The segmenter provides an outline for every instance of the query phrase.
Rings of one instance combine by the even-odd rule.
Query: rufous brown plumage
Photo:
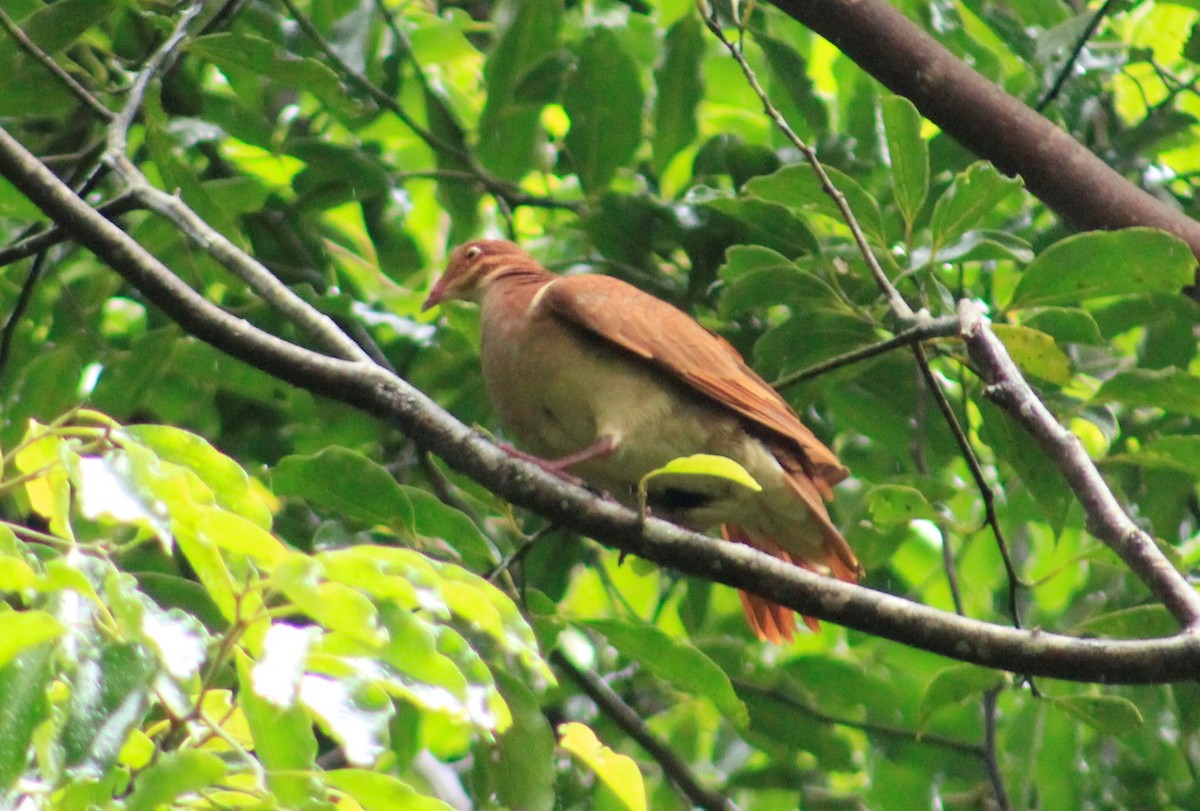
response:
[[[599,275],[554,276],[511,241],[483,240],[462,244],[452,252],[447,271],[435,285],[424,307],[457,298],[481,305],[483,371],[486,388],[502,424],[525,452],[549,469],[572,474],[627,503],[635,502],[637,485],[646,474],[679,457],[705,452],[737,461],[763,488],[760,493],[718,477],[662,476],[651,479],[647,503],[656,515],[702,531],[720,527],[724,539],[748,544],[787,562],[853,582],[862,572],[857,559],[829,517],[825,502],[848,473],[837,457],[806,428],[786,401],[749,367],[730,344],[675,307],[617,279]],[[742,602],[751,627],[760,637],[776,642],[793,639],[792,611],[743,591]]]

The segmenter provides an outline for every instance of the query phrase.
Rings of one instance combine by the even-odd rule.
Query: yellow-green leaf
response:
[[[628,757],[615,752],[600,742],[591,728],[579,722],[569,722],[559,726],[560,746],[595,773],[602,783],[625,810],[632,811],[646,811],[647,805],[642,777],[634,761]]]

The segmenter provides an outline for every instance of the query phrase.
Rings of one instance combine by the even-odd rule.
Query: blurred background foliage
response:
[[[651,568],[518,512],[420,452],[419,440],[234,361],[192,338],[85,251],[65,242],[0,268],[0,313],[8,314],[0,372],[0,587],[5,595],[0,679],[0,806],[25,808],[160,807],[663,809],[691,807],[677,790],[678,770],[741,808],[1193,808],[1200,805],[1200,692],[1194,683],[1122,688],[1024,680],[981,670],[831,625],[779,649],[752,639],[732,590]],[[514,237],[554,270],[613,273],[681,306],[734,343],[769,381],[890,336],[895,325],[840,217],[689,0],[463,0],[232,0],[209,3],[190,27],[177,61],[150,86],[126,150],[137,166],[463,420],[498,432],[479,381],[476,313],[464,305],[424,314],[418,309],[450,246],[477,235]],[[1187,573],[1200,561],[1197,301],[1183,293],[1195,261],[1175,240],[1150,231],[1072,235],[1016,182],[967,153],[826,43],[766,3],[722,3],[718,10],[775,104],[825,161],[885,268],[914,307],[949,315],[961,296],[983,303],[1014,358],[1061,421],[1080,437],[1134,517]],[[901,9],[984,75],[1047,115],[1137,184],[1194,214],[1200,163],[1200,3],[898,0]],[[909,354],[902,349],[784,387],[784,394],[852,469],[833,512],[869,572],[864,585],[1007,625],[1011,582],[969,470]],[[1082,513],[1046,457],[983,394],[956,341],[930,343],[935,373],[981,460],[1011,552],[1023,625],[1088,636],[1150,637],[1174,632],[1170,618],[1115,556],[1086,533]],[[179,20],[179,8],[156,0],[5,0],[2,13],[106,108],[118,110],[137,73]],[[106,123],[10,33],[0,38],[0,123],[98,205],[124,192],[101,168]],[[115,215],[122,226],[208,299],[277,334],[302,341],[295,328],[164,218],[135,209]],[[592,673],[677,756],[672,765],[646,751],[581,682]],[[19,246],[43,219],[31,202],[0,181],[0,243]]]

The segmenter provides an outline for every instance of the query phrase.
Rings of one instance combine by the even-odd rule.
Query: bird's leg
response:
[[[545,470],[579,486],[587,486],[583,480],[569,473],[568,469],[578,464],[607,456],[613,453],[617,447],[615,441],[609,434],[601,437],[593,444],[557,459],[549,460],[524,452],[506,443],[501,443],[500,447],[514,456],[537,465]]]

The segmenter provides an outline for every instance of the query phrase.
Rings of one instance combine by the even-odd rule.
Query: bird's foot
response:
[[[520,450],[508,443],[497,443],[499,447],[513,457],[529,462],[573,485],[586,488],[587,484],[584,480],[568,472],[561,463],[562,460],[547,460]]]

